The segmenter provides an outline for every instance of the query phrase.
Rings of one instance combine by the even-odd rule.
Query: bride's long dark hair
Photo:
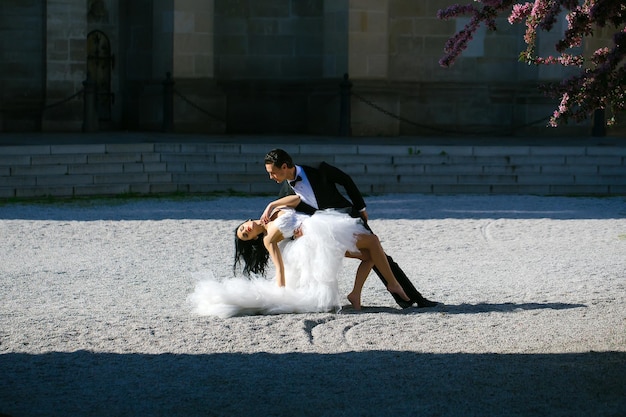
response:
[[[243,267],[243,274],[248,277],[252,274],[265,275],[267,265],[269,258],[269,254],[263,243],[262,234],[255,239],[244,241],[238,238],[237,233],[239,226],[235,230],[235,259],[233,267],[233,272],[236,276],[237,270],[237,266],[242,263]]]

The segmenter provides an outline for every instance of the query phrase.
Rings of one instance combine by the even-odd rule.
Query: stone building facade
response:
[[[2,0],[0,10],[0,131],[81,131],[85,109],[81,92],[88,85],[95,85],[99,130],[160,130],[168,127],[177,132],[216,133],[282,133],[336,135],[341,127],[342,77],[349,73],[350,133],[355,136],[441,135],[461,133],[512,134],[546,132],[546,120],[557,103],[543,96],[536,87],[541,82],[563,78],[564,68],[537,68],[518,63],[516,57],[524,47],[521,28],[502,21],[497,33],[480,32],[454,67],[445,70],[438,65],[446,39],[465,23],[462,19],[443,21],[436,18],[437,10],[451,4],[449,0]],[[561,133],[588,133],[588,124],[557,129]],[[552,47],[559,32],[540,38],[540,48]],[[164,124],[171,106],[173,126]]]

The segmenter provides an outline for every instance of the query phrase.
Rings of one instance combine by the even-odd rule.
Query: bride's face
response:
[[[237,232],[237,237],[241,240],[246,241],[256,239],[264,230],[263,226],[256,222],[252,220],[247,220],[238,227]]]

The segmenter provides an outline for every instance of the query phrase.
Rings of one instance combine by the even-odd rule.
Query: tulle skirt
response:
[[[302,236],[294,240],[285,239],[279,244],[285,267],[286,287],[279,287],[274,279],[256,276],[249,279],[240,277],[225,280],[205,279],[198,282],[194,291],[188,298],[196,314],[226,317],[242,315],[317,312],[337,311],[341,307],[338,280],[338,276],[346,251],[356,252],[357,234],[369,233],[358,219],[354,219],[343,213],[328,210],[318,212],[302,221]]]

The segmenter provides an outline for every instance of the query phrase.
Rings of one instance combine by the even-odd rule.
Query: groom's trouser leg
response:
[[[404,301],[399,295],[392,293],[392,295],[399,306],[403,308],[411,307],[415,303],[419,305],[424,302],[429,303],[414,286],[402,269],[399,266],[389,255],[386,255],[393,274],[411,301]],[[383,283],[386,288],[387,286],[387,282],[379,270],[374,266],[374,270]],[[373,233],[367,222],[363,222],[366,229]]]
[[[399,295],[392,293],[392,295],[397,303],[403,308],[409,307],[414,303],[420,303],[424,298],[418,290],[414,286],[407,276],[397,263],[393,260],[391,256],[386,255],[392,271],[395,277],[411,301],[404,301]],[[375,266],[374,270],[386,287],[387,283],[383,276]]]

